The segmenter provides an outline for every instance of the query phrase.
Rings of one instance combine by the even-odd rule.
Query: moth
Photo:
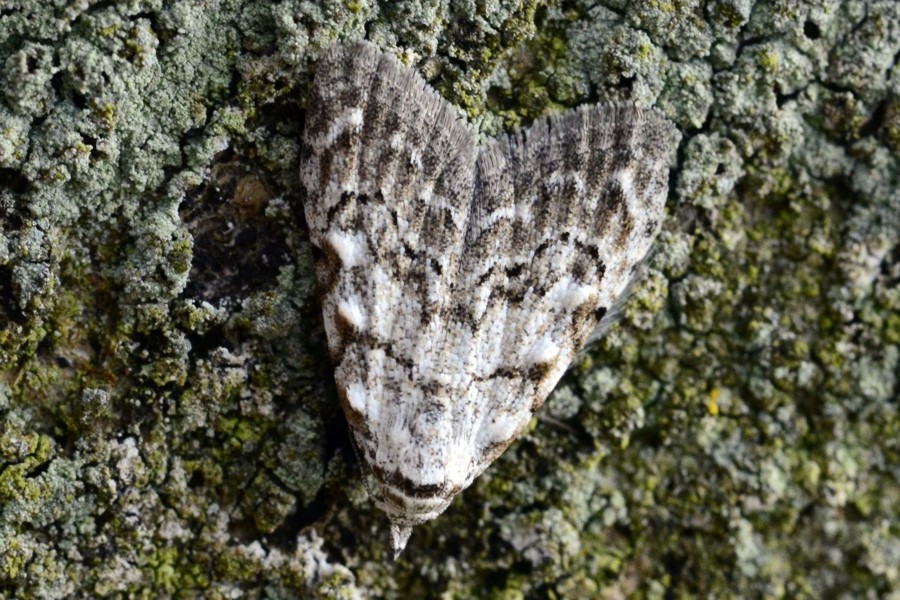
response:
[[[369,43],[331,46],[321,57],[311,89],[302,144],[301,179],[305,192],[304,211],[316,257],[316,269],[329,351],[334,362],[337,390],[357,451],[376,479],[375,503],[389,517],[395,557],[405,547],[412,527],[439,516],[522,432],[583,345],[625,289],[660,228],[668,186],[667,158],[673,127],[657,113],[629,106],[593,105],[538,120],[530,128],[481,142],[465,119],[414,71]]]

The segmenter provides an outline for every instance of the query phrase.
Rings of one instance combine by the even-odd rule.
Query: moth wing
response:
[[[471,397],[490,398],[490,411],[461,409],[459,434],[476,450],[467,469],[474,478],[519,435],[600,321],[613,308],[650,247],[662,220],[668,185],[667,157],[672,127],[655,112],[643,112],[635,108],[598,105],[537,121],[530,129],[493,140],[482,147],[477,164],[476,194],[461,262],[459,286],[467,291],[456,294],[458,320],[473,327]]]
[[[335,380],[357,447],[381,483],[388,498],[379,504],[393,520],[405,525],[438,515],[449,499],[431,500],[423,490],[442,481],[448,445],[439,439],[450,432],[447,421],[453,398],[444,393],[437,357],[444,329],[444,306],[452,296],[472,197],[477,146],[474,136],[453,106],[438,96],[417,73],[364,42],[351,47],[333,47],[321,58],[312,88],[303,148],[305,160],[300,173],[306,192],[305,212],[312,243],[318,248],[317,271],[329,348],[336,365]],[[391,504],[392,489],[411,498]]]

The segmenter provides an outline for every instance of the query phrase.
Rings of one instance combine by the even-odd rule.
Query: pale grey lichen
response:
[[[900,181],[899,16],[891,0],[714,0],[705,3],[617,0],[567,3],[416,3],[400,10],[372,2],[222,1],[215,6],[145,0],[93,4],[11,0],[0,11],[0,585],[17,597],[156,595],[355,597],[449,596],[466,597],[888,597],[899,585],[897,368],[900,337]],[[335,400],[317,317],[311,256],[300,221],[296,174],[305,90],[320,50],[334,39],[357,39],[368,32],[424,72],[431,83],[491,133],[579,104],[612,98],[659,106],[683,128],[666,230],[622,322],[572,369],[544,419],[410,547],[407,562],[385,562],[383,524],[368,504]]]
[[[677,186],[679,196],[686,204],[696,206],[706,211],[709,217],[714,218],[726,204],[743,172],[744,165],[733,143],[728,138],[716,133],[692,136],[684,145],[684,158],[692,164],[693,168],[679,174]]]

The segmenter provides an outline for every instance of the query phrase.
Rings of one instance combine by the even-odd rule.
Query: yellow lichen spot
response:
[[[99,116],[103,121],[107,128],[111,128],[115,125],[116,109],[116,105],[112,103],[105,103],[99,110]]]
[[[652,56],[653,48],[651,44],[645,43],[638,48],[638,56],[641,60],[645,60]]]
[[[719,413],[718,399],[719,395],[719,388],[714,388],[710,391],[706,406],[709,415],[713,416],[717,416]]]
[[[772,52],[762,51],[759,55],[759,62],[761,67],[768,72],[775,72],[778,66],[778,55]]]

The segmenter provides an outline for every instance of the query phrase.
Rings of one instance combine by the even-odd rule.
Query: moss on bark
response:
[[[771,0],[405,2],[401,3],[222,0],[214,5],[156,0],[88,3],[12,0],[0,7],[0,590],[14,598],[62,598],[67,596],[402,598],[888,597],[900,584],[900,487],[898,483],[900,329],[900,15],[893,1]],[[336,402],[317,306],[296,173],[307,86],[321,48],[334,40],[365,37],[402,56],[489,134],[589,101],[632,101],[661,108],[684,133],[673,165],[668,224],[620,323],[570,370],[531,430],[437,520],[418,528],[400,562],[389,561],[386,522],[367,499]]]

